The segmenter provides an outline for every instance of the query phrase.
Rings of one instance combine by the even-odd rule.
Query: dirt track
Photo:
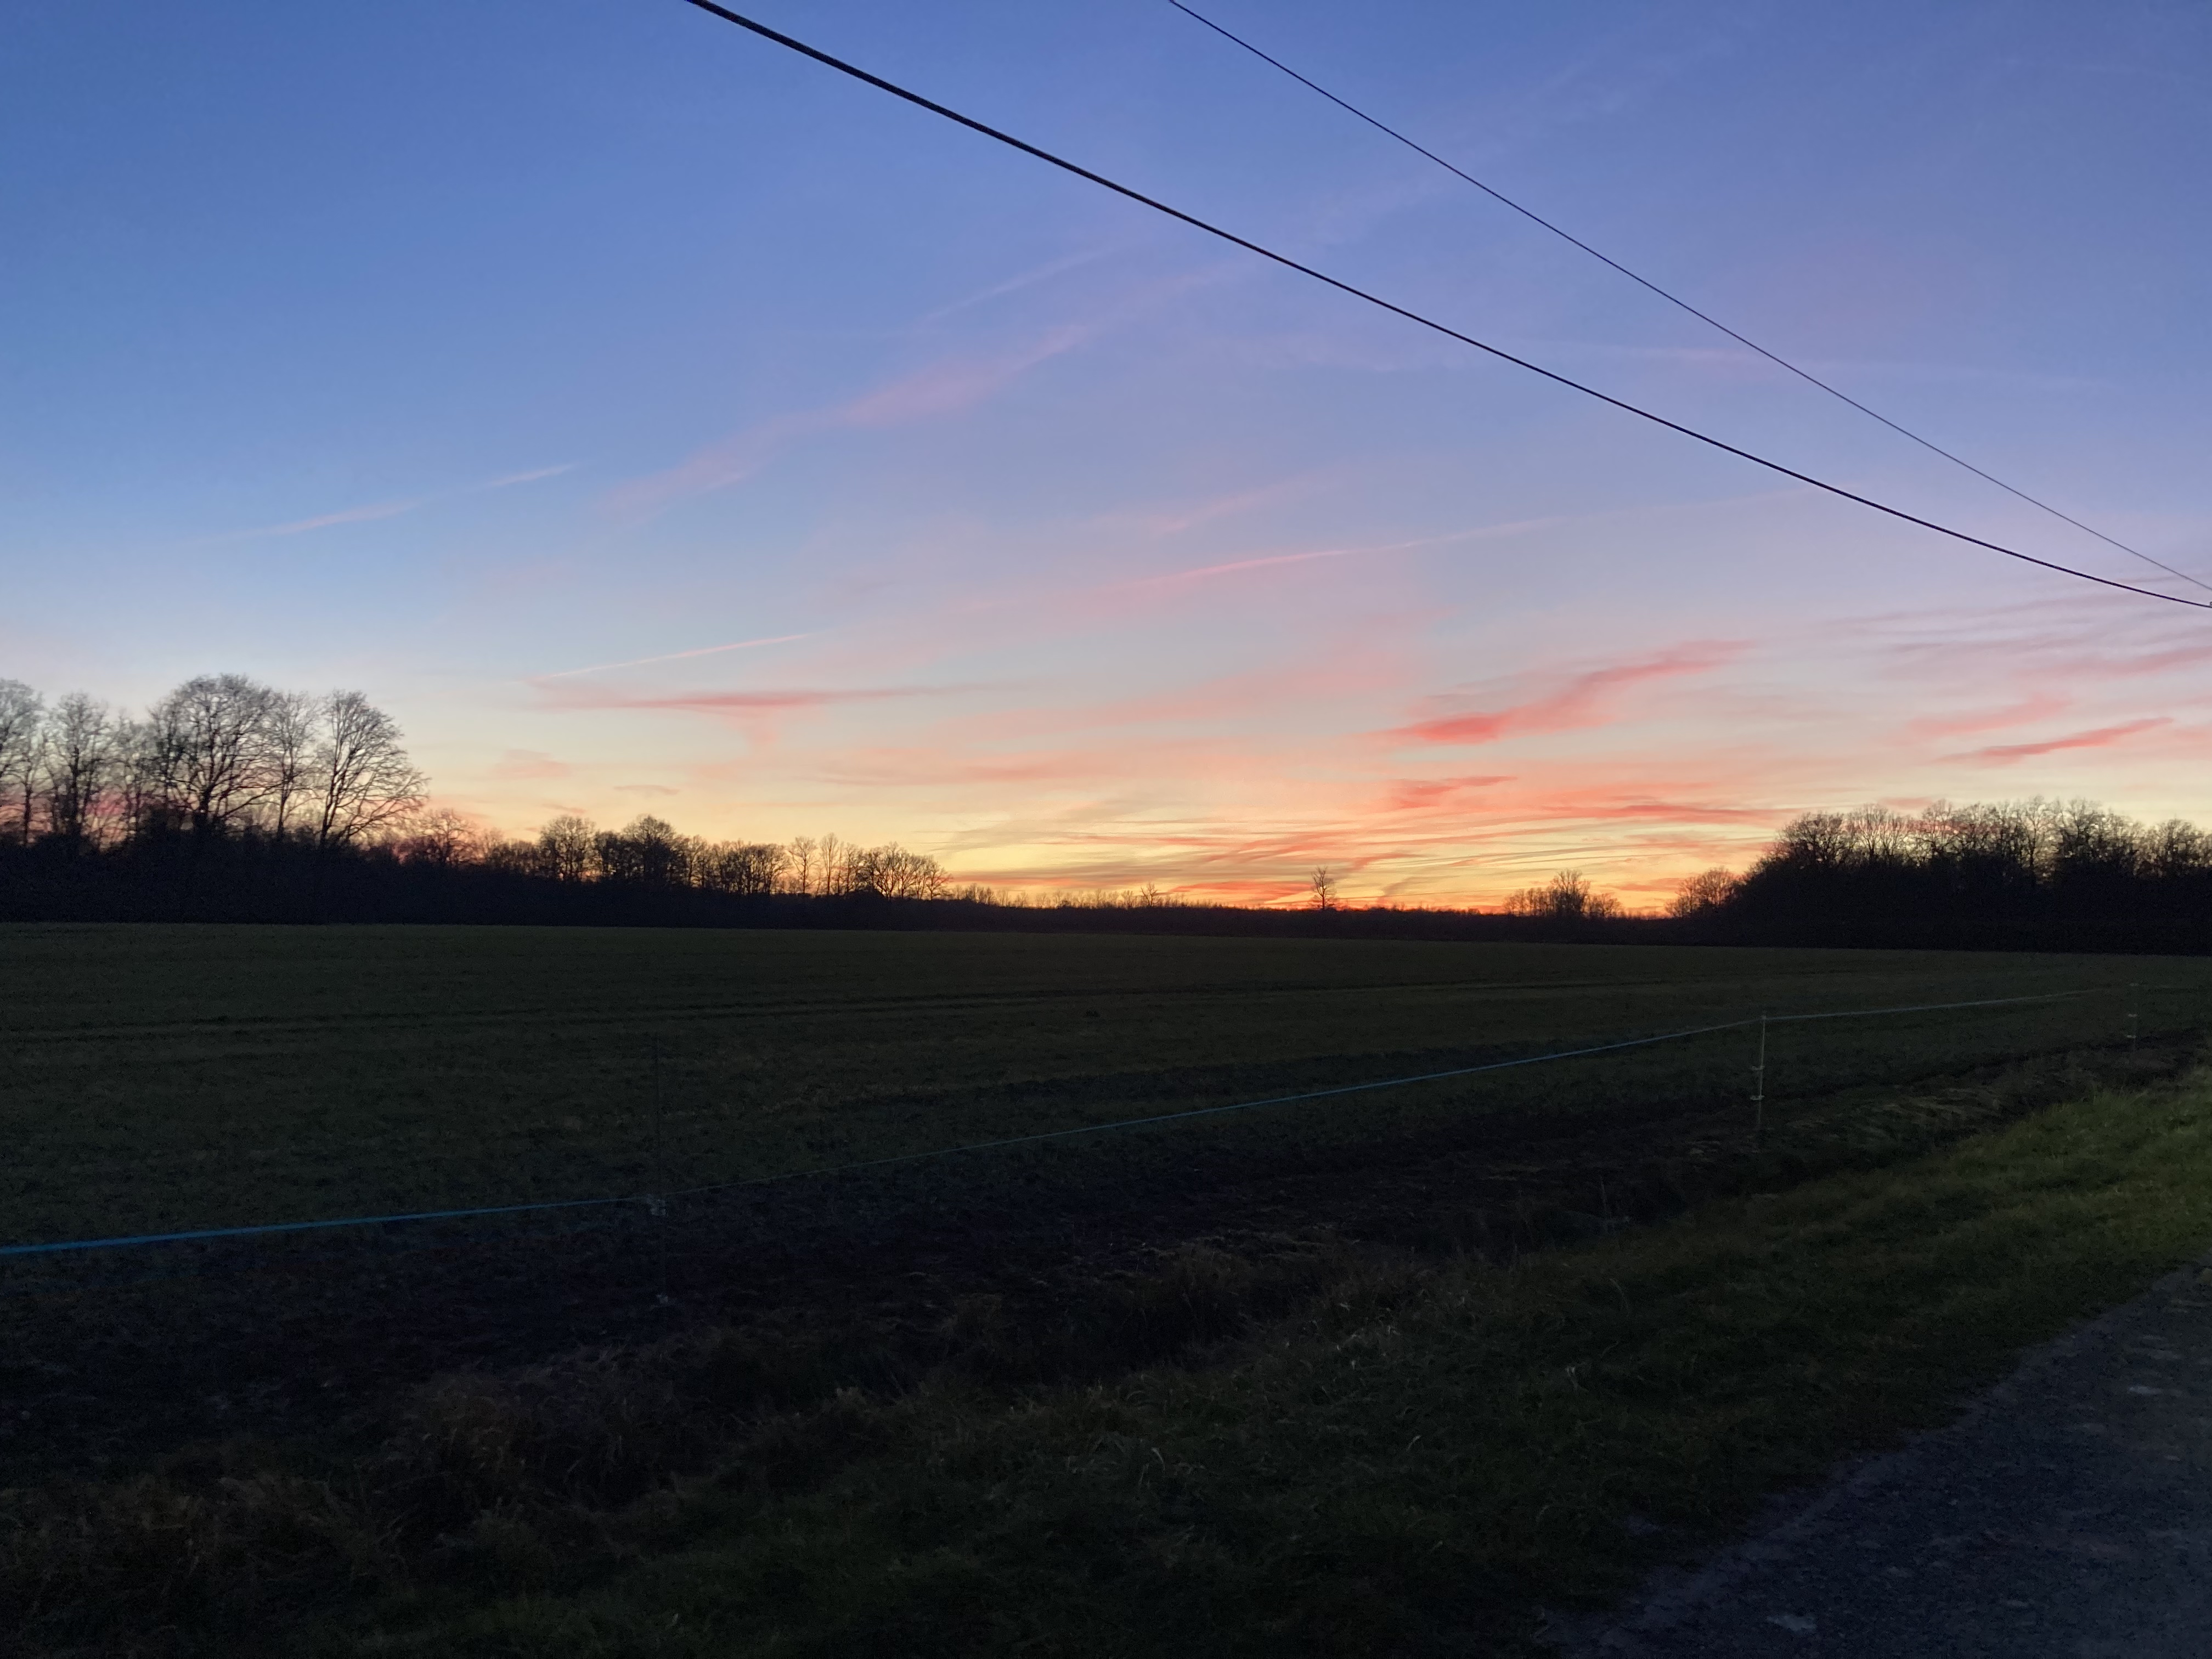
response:
[[[1952,1426],[1844,1471],[1820,1492],[1782,1506],[1764,1528],[1692,1575],[1669,1575],[1626,1614],[1575,1631],[1564,1645],[1577,1659],[2173,1659],[2212,1656],[2212,1256],[2037,1352]]]

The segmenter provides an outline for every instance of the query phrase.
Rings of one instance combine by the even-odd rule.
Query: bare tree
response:
[[[1311,908],[1321,911],[1332,911],[1339,908],[1339,889],[1336,876],[1329,866],[1324,865],[1315,867],[1309,877]]]
[[[29,686],[11,679],[0,679],[0,812],[12,808],[15,840],[27,844],[32,832],[34,796],[40,769],[44,738],[45,708],[42,699]]]
[[[947,878],[935,858],[907,851],[895,842],[872,849],[847,848],[843,891],[891,898],[931,899],[943,896]]]
[[[1622,915],[1622,907],[1615,897],[1595,891],[1578,871],[1559,872],[1545,886],[1525,889],[1509,896],[1503,909],[1505,914],[1553,921],[1569,922],[1614,918]]]
[[[1740,884],[1737,877],[1723,867],[1714,867],[1683,880],[1669,904],[1669,914],[1678,919],[1700,915],[1720,908],[1736,895]]]
[[[263,802],[272,785],[265,744],[271,691],[241,675],[196,677],[167,695],[149,712],[150,766],[159,795],[173,821],[199,836],[234,828]]]
[[[303,780],[304,811],[319,848],[356,844],[375,832],[397,826],[421,806],[428,782],[406,756],[397,724],[358,691],[341,691],[322,699],[319,710],[320,739],[312,753]]]
[[[592,872],[597,827],[588,819],[571,814],[556,817],[541,828],[537,842],[540,872],[564,884],[587,880]]]
[[[66,695],[56,705],[50,720],[43,764],[47,833],[71,847],[82,847],[98,839],[108,790],[118,765],[121,724],[108,706],[81,692]]]
[[[2174,819],[2165,822],[2144,832],[2142,865],[2145,873],[2156,879],[2176,882],[2197,876],[2212,867],[2212,836],[2185,820]]]
[[[527,877],[541,875],[544,869],[540,847],[532,842],[516,839],[501,839],[491,842],[483,848],[480,855],[485,869],[504,874]]]
[[[639,816],[623,833],[633,862],[634,879],[647,886],[663,888],[687,885],[690,880],[694,844],[691,838],[682,836],[667,822],[650,814]]]
[[[269,827],[280,840],[290,833],[293,818],[302,811],[312,787],[315,769],[315,754],[326,700],[319,700],[301,692],[269,691],[264,733]]]
[[[398,844],[399,855],[405,862],[441,868],[453,868],[481,861],[491,843],[481,826],[466,814],[448,806],[415,812],[410,820],[407,835]]]
[[[696,883],[705,890],[749,897],[764,896],[775,892],[789,857],[786,848],[775,844],[726,842],[702,848],[697,863]]]
[[[810,895],[812,890],[812,878],[817,855],[817,842],[812,836],[799,836],[790,843],[790,865],[793,873],[793,890],[802,896]]]

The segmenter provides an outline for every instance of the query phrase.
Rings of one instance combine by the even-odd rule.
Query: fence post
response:
[[[662,1119],[663,1093],[662,1042],[657,1033],[653,1039],[652,1062],[652,1146],[654,1194],[647,1206],[655,1221],[659,1263],[660,1287],[656,1300],[660,1306],[671,1305],[667,1224],[668,1206]]]
[[[1768,1013],[1763,1009],[1759,1017],[1756,1060],[1752,1068],[1754,1087],[1752,1101],[1754,1106],[1754,1146],[1763,1145],[1765,1087],[1765,1075],[1766,1060]]]
[[[2140,982],[2130,983],[2130,998],[2127,1018],[2128,1040],[2131,1056],[2136,1053],[2139,1034]]]

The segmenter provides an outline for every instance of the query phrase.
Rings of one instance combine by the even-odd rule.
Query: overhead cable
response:
[[[1317,82],[1180,0],[1167,0],[1170,5],[1353,116],[1486,194],[1493,199],[1759,356],[1905,437],[2024,501],[2112,547],[2210,593],[2211,584],[2101,532],[1987,471],[1873,409],[1778,354],[1754,342],[1684,299],[1616,260]]]
[[[1814,477],[1663,416],[1525,359],[1208,222],[883,78],[709,0],[683,2],[888,94],[1282,266],[1466,345],[1638,417],[1778,474],[1905,522],[2012,559],[2118,591],[2191,608],[2212,610],[2212,602],[2182,598],[2042,558],[1965,532]]]

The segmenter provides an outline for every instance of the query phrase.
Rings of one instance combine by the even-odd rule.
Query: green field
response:
[[[0,1233],[7,1243],[622,1193],[749,1177],[1495,1060],[1746,1016],[2106,988],[2076,1002],[1777,1028],[1770,1086],[1782,1099],[2120,1037],[2131,981],[2142,981],[2142,1032],[2194,1029],[2212,999],[2212,964],[2197,960],[1658,947],[904,933],[471,928],[9,927],[0,930],[0,1054],[6,1054]],[[1364,1138],[1488,1109],[1579,1109],[1632,1096],[1717,1103],[1746,1092],[1750,1038],[1735,1033],[1616,1056],[1160,1128],[1151,1135]]]
[[[1773,1025],[1764,1136],[1747,1103],[1754,1030],[948,1158],[676,1206],[0,1261],[0,1589],[33,1654],[616,1655],[1527,1653],[1543,1607],[1589,1601],[1740,1522],[1768,1492],[1942,1412],[2022,1344],[2120,1296],[2211,1238],[2212,1077],[2201,1068],[2212,963],[2111,957],[1159,938],[532,929],[79,927],[0,928],[1,1231],[13,1242],[667,1189],[1356,1084],[1752,1017],[2088,991],[2076,1000]]]

